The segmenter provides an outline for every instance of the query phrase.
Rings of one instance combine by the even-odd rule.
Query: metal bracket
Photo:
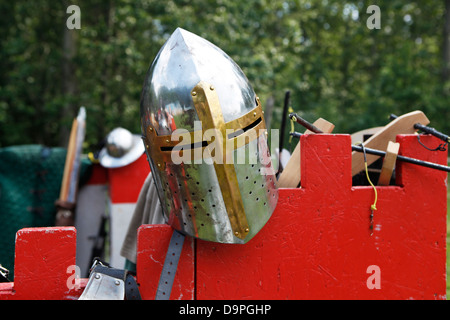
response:
[[[125,294],[125,288],[124,281],[110,276],[109,275],[93,272],[90,277],[85,289],[79,299],[80,300],[124,300]]]
[[[5,268],[1,265],[0,266],[0,283],[3,282],[10,282],[10,280],[8,278],[9,274],[9,270]]]
[[[125,270],[116,269],[104,264],[99,259],[94,259],[94,261],[89,279],[85,289],[79,299],[80,300],[140,300],[141,298],[137,284],[132,275]]]

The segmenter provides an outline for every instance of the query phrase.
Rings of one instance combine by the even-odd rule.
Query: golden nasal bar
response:
[[[214,149],[215,153],[215,159],[221,162],[214,161],[214,166],[221,191],[232,229],[235,236],[241,239],[245,238],[249,232],[248,222],[246,218],[241,195],[236,174],[233,163],[229,164],[227,161],[227,153],[225,149],[224,139],[227,139],[226,130],[226,126],[217,94],[213,86],[205,82],[201,81],[194,88],[191,92],[194,105],[204,130],[210,129],[214,129],[218,130],[216,145],[222,146]]]

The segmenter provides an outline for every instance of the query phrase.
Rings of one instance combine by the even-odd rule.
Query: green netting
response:
[[[38,145],[25,145],[0,148],[0,264],[11,271],[9,278],[13,279],[14,263],[15,233],[20,229],[27,227],[37,227],[54,226],[56,210],[54,203],[59,197],[60,188],[65,164],[66,148],[50,148]],[[88,161],[82,160],[81,176],[86,174],[90,166]]]

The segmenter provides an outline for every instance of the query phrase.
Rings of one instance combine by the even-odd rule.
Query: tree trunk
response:
[[[63,56],[62,71],[63,75],[62,80],[62,92],[66,102],[65,103],[61,111],[62,124],[60,129],[59,140],[59,145],[64,147],[68,144],[72,122],[68,119],[72,119],[75,115],[75,106],[73,101],[77,91],[77,79],[75,73],[76,67],[73,61],[77,51],[77,47],[76,43],[78,30],[76,29],[69,30],[64,22],[63,26],[64,30],[63,35]]]
[[[450,80],[450,0],[444,0],[445,2],[444,24],[443,37],[443,68],[442,73],[443,81],[447,81]]]
[[[112,98],[110,90],[110,85],[112,74],[112,69],[113,53],[107,51],[102,58],[104,59],[103,64],[103,69],[101,79],[102,84],[101,101],[101,109],[100,113],[102,119],[107,119],[108,113],[109,111],[110,113]],[[107,1],[102,9],[102,13],[107,29],[104,34],[103,41],[105,45],[110,43],[114,33],[114,11],[115,9],[113,1]],[[99,125],[97,129],[97,140],[100,141],[106,137],[107,135],[113,128],[108,128],[107,122],[103,121]]]

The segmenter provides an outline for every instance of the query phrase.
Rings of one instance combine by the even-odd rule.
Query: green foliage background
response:
[[[401,114],[415,110],[423,110],[431,121],[432,126],[443,132],[450,132],[449,111],[450,82],[442,74],[446,66],[443,57],[445,0],[404,1],[264,0],[229,1],[221,0],[108,0],[51,1],[47,0],[0,1],[0,71],[0,146],[34,143],[66,146],[71,123],[81,105],[87,109],[87,132],[85,149],[92,149],[115,127],[122,126],[136,133],[140,133],[139,108],[140,94],[146,72],[159,49],[178,26],[202,36],[222,48],[241,66],[262,101],[270,128],[280,128],[285,91],[290,90],[292,108],[310,121],[322,116],[336,125],[335,132],[351,133],[362,129],[386,124],[390,113]],[[66,21],[70,15],[65,10],[72,3],[81,8],[81,30],[70,30],[75,52],[69,59],[65,59],[64,39],[68,36]],[[366,11],[368,6],[374,4],[381,8],[381,29],[370,30],[365,24],[370,15]],[[69,81],[76,90],[68,94],[64,87]],[[63,67],[71,64],[70,77],[64,76]]]
[[[386,124],[391,113],[399,115],[414,110],[423,110],[435,128],[449,134],[450,57],[444,55],[446,39],[444,28],[450,17],[445,8],[450,8],[450,0],[372,0],[368,1],[330,0],[226,0],[72,0],[0,1],[0,147],[25,144],[41,144],[49,146],[67,146],[71,123],[81,105],[87,109],[87,130],[85,151],[94,151],[100,141],[115,127],[122,126],[136,133],[140,133],[139,100],[145,75],[158,50],[178,26],[204,37],[224,50],[238,63],[248,77],[266,110],[266,121],[270,128],[280,128],[285,91],[291,91],[291,107],[310,122],[321,116],[337,125],[334,132],[351,133],[362,129]],[[67,31],[66,22],[70,15],[65,11],[73,3],[81,8],[81,29]],[[378,5],[381,10],[381,30],[370,30],[365,24],[370,15],[366,12],[368,5]],[[65,45],[67,40],[74,47],[72,55]],[[287,133],[284,145],[289,147]]]

